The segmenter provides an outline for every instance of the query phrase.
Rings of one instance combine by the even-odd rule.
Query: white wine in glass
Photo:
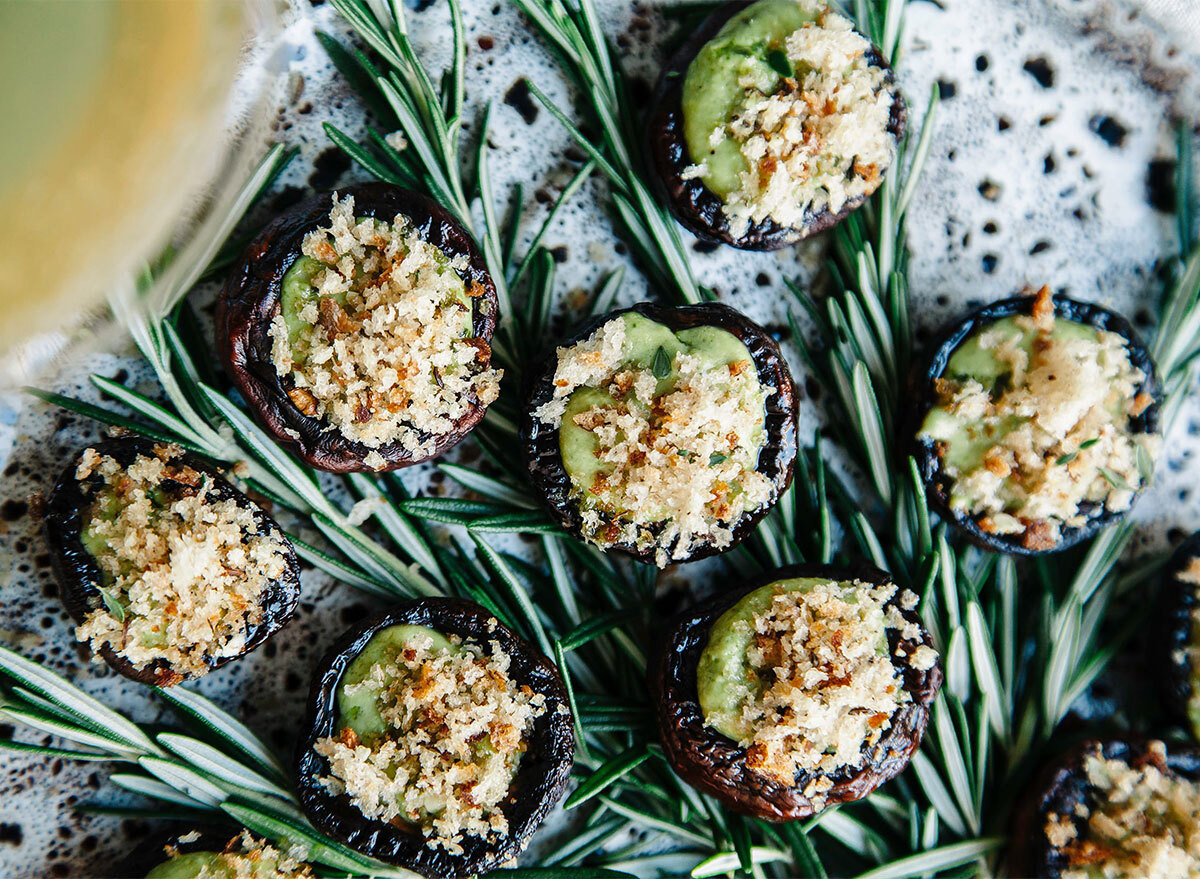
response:
[[[157,254],[218,173],[226,150],[231,100],[245,46],[262,22],[260,4],[245,0],[0,0],[0,354],[37,334],[68,327],[116,285]]]

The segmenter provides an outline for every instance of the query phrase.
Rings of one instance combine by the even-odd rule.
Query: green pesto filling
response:
[[[779,58],[786,50],[786,38],[815,18],[793,0],[759,0],[730,19],[699,52],[688,67],[683,84],[681,101],[684,123],[684,135],[692,162],[698,165],[704,162],[707,170],[700,178],[708,189],[724,199],[740,188],[740,174],[749,170],[738,142],[728,137],[713,149],[708,141],[713,131],[726,125],[740,110],[748,90],[740,81],[747,76],[764,95],[776,92],[782,83]]]
[[[371,638],[361,653],[349,664],[339,684],[337,695],[338,715],[337,729],[350,727],[367,746],[379,741],[387,732],[388,726],[381,715],[378,694],[365,688],[351,694],[346,692],[347,687],[360,683],[370,676],[372,668],[377,665],[386,666],[395,662],[405,649],[429,638],[433,642],[430,651],[460,653],[462,648],[452,643],[446,636],[432,628],[415,625],[394,625],[381,630]]]
[[[752,738],[755,731],[744,717],[744,707],[761,698],[770,685],[750,664],[747,653],[755,641],[755,617],[768,613],[776,596],[785,593],[807,593],[817,586],[828,583],[828,578],[788,578],[766,585],[747,594],[718,618],[711,628],[707,644],[701,654],[697,667],[698,700],[707,725],[735,741],[744,741]],[[856,601],[852,583],[839,582],[838,586],[844,590],[846,601]],[[886,637],[877,647],[882,656],[887,654]]]
[[[673,391],[679,378],[675,360],[678,353],[697,357],[705,369],[726,369],[733,363],[753,362],[752,356],[743,342],[730,332],[711,326],[702,326],[674,332],[667,327],[637,313],[627,313],[620,318],[626,325],[623,359],[617,371],[628,369],[652,372],[658,380],[655,395],[657,399]],[[597,476],[611,474],[615,466],[598,458],[599,442],[595,432],[576,425],[574,416],[598,406],[612,407],[621,402],[637,408],[643,415],[648,414],[646,408],[630,393],[619,401],[605,388],[580,387],[571,394],[561,423],[559,441],[564,467],[576,492],[618,514],[626,512],[617,491],[593,491]],[[754,456],[746,463],[752,470],[757,460],[757,451],[762,445],[764,427],[760,425],[754,434],[750,450]],[[758,394],[760,386],[755,373],[753,380],[747,383],[746,394]],[[650,518],[666,518],[666,510],[646,511]]]
[[[252,860],[239,855],[214,852],[193,852],[180,855],[156,866],[146,875],[146,879],[195,879],[200,876],[210,879],[277,879],[285,875],[293,875],[279,870],[277,858],[271,856]]]

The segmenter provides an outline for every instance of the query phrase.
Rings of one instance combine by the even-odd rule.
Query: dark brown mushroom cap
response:
[[[315,827],[364,854],[435,879],[472,876],[492,869],[517,856],[565,791],[573,761],[575,745],[574,725],[566,691],[556,667],[530,644],[495,619],[488,611],[473,602],[447,598],[424,598],[397,606],[348,630],[326,654],[313,681],[303,735],[296,752],[296,783],[302,808]],[[328,762],[313,749],[319,739],[338,735],[336,695],[344,672],[377,632],[394,625],[425,626],[487,648],[494,641],[510,659],[509,676],[513,681],[545,696],[545,712],[537,717],[505,803],[500,806],[510,828],[500,839],[490,842],[474,835],[463,835],[461,855],[450,854],[444,848],[428,846],[422,835],[392,824],[366,818],[345,794],[334,796],[316,780],[329,773]]]
[[[606,322],[632,311],[675,331],[709,325],[731,333],[745,345],[753,360],[761,385],[776,388],[765,404],[765,438],[756,469],[772,481],[777,499],[791,483],[797,446],[796,432],[797,402],[791,374],[775,340],[763,328],[731,307],[715,302],[680,307],[641,303],[588,320],[560,345],[565,348],[584,340]],[[553,398],[558,349],[552,348],[539,365],[530,370],[519,428],[521,443],[533,485],[561,526],[577,538],[584,539],[582,518],[560,450],[558,430],[536,419],[533,412]],[[696,548],[685,558],[672,561],[691,561],[720,553],[742,541],[774,505],[774,501],[744,515],[732,525],[733,542],[722,550],[708,544]],[[655,545],[643,550],[624,542],[605,548],[620,550],[649,563],[655,562]]]
[[[1179,545],[1163,570],[1161,587],[1148,641],[1151,674],[1158,683],[1163,702],[1172,717],[1184,724],[1194,737],[1200,735],[1188,715],[1188,702],[1195,690],[1194,676],[1197,671],[1183,653],[1192,642],[1193,614],[1200,605],[1200,585],[1187,582],[1181,578],[1193,560],[1200,557],[1200,532],[1196,532]]]
[[[44,528],[64,605],[76,623],[82,624],[91,612],[105,606],[98,585],[103,581],[99,565],[82,543],[81,534],[88,523],[84,518],[103,481],[96,475],[82,482],[76,479],[75,473],[84,452],[89,448],[114,459],[123,467],[129,467],[139,455],[153,456],[155,447],[165,445],[140,436],[125,436],[90,444],[64,469],[46,503]],[[259,646],[288,622],[296,607],[300,592],[300,568],[290,541],[275,521],[257,504],[229,483],[217,467],[191,453],[183,452],[173,460],[211,477],[210,497],[215,501],[232,500],[240,507],[252,511],[261,533],[277,536],[285,547],[287,568],[283,577],[271,580],[260,598],[264,610],[261,622],[247,631],[244,649],[237,656],[205,657],[211,671]],[[170,686],[193,676],[176,670],[160,658],[140,669],[107,644],[97,651],[114,670],[131,679],[150,685]]]
[[[289,399],[290,377],[278,377],[271,355],[270,325],[280,308],[282,279],[300,255],[304,235],[327,224],[332,201],[327,193],[308,200],[268,224],[241,255],[217,301],[215,322],[219,349],[229,375],[259,421],[280,444],[292,450],[309,465],[332,472],[371,472],[363,460],[375,450],[387,461],[382,470],[397,469],[439,456],[462,440],[484,415],[486,407],[476,400],[450,431],[436,438],[436,448],[429,456],[416,456],[396,441],[373,449],[350,439],[321,418],[303,414]],[[365,183],[338,190],[339,197],[354,196],[356,217],[371,216],[390,223],[398,213],[409,217],[421,239],[439,248],[449,257],[466,256],[467,268],[460,273],[468,286],[483,290],[473,300],[472,326],[475,337],[490,343],[498,316],[497,293],[483,257],[468,234],[447,211],[427,197],[390,184]],[[489,351],[477,363],[482,370],[491,358]]]
[[[1101,504],[1080,505],[1080,511],[1090,518],[1078,528],[1062,524],[1060,542],[1050,549],[1038,550],[1024,546],[1019,535],[995,535],[985,532],[978,524],[977,517],[950,509],[950,497],[953,481],[944,472],[935,441],[919,437],[922,420],[939,403],[935,383],[944,373],[952,356],[965,341],[995,321],[1017,315],[1031,315],[1035,295],[1020,295],[976,309],[941,333],[929,364],[919,373],[914,423],[911,430],[914,441],[914,453],[931,507],[973,543],[987,550],[1021,556],[1037,556],[1066,549],[1092,536],[1125,516],[1129,511],[1110,511]],[[1125,317],[1100,306],[1056,294],[1053,298],[1056,317],[1118,334],[1127,341],[1127,351],[1131,364],[1146,376],[1137,391],[1149,394],[1153,402],[1140,414],[1129,419],[1132,433],[1158,433],[1162,394],[1151,355]]]
[[[867,564],[851,568],[822,565],[794,565],[770,571],[748,586],[718,595],[681,614],[673,623],[664,644],[650,668],[651,699],[667,758],[680,777],[698,790],[711,795],[738,812],[777,822],[807,818],[820,808],[802,792],[812,780],[826,773],[799,772],[792,786],[782,785],[752,770],[746,764],[747,750],[707,725],[698,700],[697,667],[715,621],[742,598],[756,589],[781,580],[802,577],[822,577],[841,582],[857,580],[878,585],[893,582],[888,574]],[[913,698],[892,714],[890,727],[859,768],[841,770],[828,776],[834,785],[823,794],[828,805],[861,799],[901,772],[918,749],[929,719],[930,708],[943,679],[939,665],[920,671],[906,662],[919,645],[930,645],[930,637],[922,626],[920,639],[906,640],[893,628],[888,629],[889,653],[895,663],[897,650],[904,652],[903,687]],[[896,606],[907,622],[922,624],[916,612],[899,607],[900,588],[885,606]]]
[[[1107,740],[1089,740],[1071,750],[1053,764],[1044,768],[1033,785],[1032,792],[1014,813],[1012,839],[1015,843],[1009,847],[1007,875],[1043,879],[1058,879],[1070,865],[1066,851],[1051,844],[1045,830],[1051,814],[1070,820],[1075,827],[1078,840],[1087,838],[1087,819],[1077,814],[1074,808],[1089,801],[1092,788],[1083,767],[1086,756],[1098,752],[1104,759],[1118,759],[1135,766],[1153,760],[1146,741]],[[1195,781],[1200,780],[1200,750],[1193,746],[1167,745],[1165,764],[1158,769]]]
[[[664,68],[658,81],[648,122],[647,148],[650,166],[657,189],[678,221],[693,234],[705,241],[728,244],[741,249],[767,251],[780,249],[833,227],[863,203],[866,197],[849,200],[836,214],[825,209],[815,213],[807,212],[800,228],[784,227],[769,218],[760,223],[752,223],[744,235],[736,239],[731,236],[722,198],[707,188],[700,178],[683,179],[683,171],[693,163],[685,138],[682,89],[687,70],[699,52],[733,16],[752,4],[753,0],[735,0],[718,8],[672,56]],[[894,84],[893,72],[876,47],[872,47],[866,57],[869,63],[886,71],[886,87],[893,88],[894,98],[888,128],[899,143],[903,136],[906,123],[906,104]]]

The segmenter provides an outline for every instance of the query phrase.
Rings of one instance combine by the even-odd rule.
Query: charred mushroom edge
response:
[[[1148,641],[1150,666],[1159,685],[1162,700],[1172,718],[1179,722],[1195,736],[1200,732],[1194,728],[1188,715],[1188,702],[1197,686],[1193,678],[1200,669],[1194,669],[1186,656],[1177,660],[1178,652],[1186,650],[1192,639],[1193,613],[1200,605],[1200,585],[1182,580],[1180,575],[1184,573],[1193,559],[1200,558],[1200,530],[1182,542],[1173,553],[1162,572],[1162,582]]]

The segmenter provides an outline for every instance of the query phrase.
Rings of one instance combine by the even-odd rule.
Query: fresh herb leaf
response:
[[[670,375],[671,369],[671,360],[664,347],[659,346],[655,353],[652,364],[652,371],[655,377],[659,379],[665,379]]]
[[[1122,490],[1130,490],[1131,488],[1122,478],[1107,468],[1099,467],[1099,472],[1110,484],[1114,488]]]
[[[709,462],[709,466],[714,466],[728,460],[728,456],[720,452],[715,452],[710,455]]]
[[[124,623],[126,619],[126,610],[119,600],[108,590],[102,587],[97,586],[106,608],[111,615],[120,623]]]
[[[1074,460],[1082,450],[1092,447],[1099,441],[1099,437],[1082,442],[1079,446],[1077,450],[1064,454],[1057,459],[1056,464],[1061,465],[1067,464]]]
[[[793,70],[790,62],[785,52],[779,49],[773,49],[768,51],[766,57],[766,61],[771,68],[782,77],[790,79],[793,75]]]
[[[1155,466],[1154,461],[1152,457],[1143,445],[1137,443],[1136,448],[1136,459],[1139,475],[1143,485],[1148,485],[1153,482]]]

